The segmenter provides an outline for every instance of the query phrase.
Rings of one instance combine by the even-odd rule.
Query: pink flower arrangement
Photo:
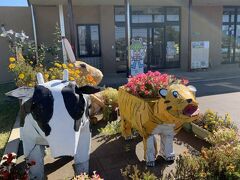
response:
[[[187,85],[189,81],[185,79],[179,79],[174,76],[175,75],[161,74],[161,73],[157,71],[154,72],[150,71],[146,72],[148,73],[142,73],[135,76],[129,78],[128,82],[124,87],[126,91],[136,96],[146,98],[155,98],[159,97],[159,90],[164,87],[166,88],[168,86],[173,83],[178,83],[182,84]]]

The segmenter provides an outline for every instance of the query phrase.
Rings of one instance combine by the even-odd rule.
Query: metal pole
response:
[[[32,3],[30,7],[31,9],[32,20],[33,28],[34,39],[36,51],[35,54],[36,52],[36,59],[38,62],[38,51],[37,40],[36,27],[35,18],[34,11]]]
[[[64,17],[63,10],[63,6],[61,3],[59,6],[59,11],[60,25],[61,33],[61,37],[65,37],[65,32]],[[67,57],[66,50],[62,39],[62,50],[64,63],[68,62],[67,61]]]
[[[77,49],[76,51],[75,34],[74,20],[73,13],[72,0],[68,0],[68,18],[69,22],[70,34],[70,43],[73,49],[73,51],[75,54],[76,57],[76,53]]]
[[[192,40],[192,29],[191,25],[192,15],[192,0],[189,0],[189,5],[188,10],[189,8],[188,24],[188,71],[191,71],[191,57],[192,55],[191,48],[192,44],[191,46]]]
[[[130,30],[130,5],[129,0],[125,0],[125,29],[126,43],[127,47],[126,52],[127,50],[127,78],[130,74],[131,76],[131,59],[130,48],[131,42],[130,37],[131,39]]]

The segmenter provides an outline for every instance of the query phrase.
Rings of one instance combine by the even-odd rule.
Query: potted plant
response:
[[[236,129],[236,127],[233,123],[229,114],[225,114],[225,117],[218,115],[218,113],[211,110],[207,110],[203,115],[200,115],[198,120],[194,121],[191,123],[192,127],[192,130],[195,135],[201,139],[204,139],[210,135],[213,131],[218,129],[222,127],[233,129]]]

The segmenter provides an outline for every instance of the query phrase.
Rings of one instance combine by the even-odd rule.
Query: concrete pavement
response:
[[[229,113],[232,118],[232,119],[238,127],[240,130],[240,92],[234,92],[236,93],[231,93],[215,95],[199,97],[198,100],[200,108],[200,111],[204,113],[207,109],[210,109],[219,113],[219,115],[225,116],[224,115],[227,113]]]

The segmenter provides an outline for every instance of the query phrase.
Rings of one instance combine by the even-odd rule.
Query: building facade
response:
[[[240,62],[240,0],[192,0],[191,27],[191,33],[189,33],[189,0],[130,0],[130,30],[131,38],[136,39],[141,38],[146,49],[147,53],[144,61],[145,65],[145,70],[157,70],[173,68],[178,68],[187,71],[188,67],[189,43],[189,35],[192,41],[209,41],[209,62],[211,69],[221,64]],[[126,14],[124,4],[124,0],[72,0],[76,45],[76,56],[81,59],[101,69],[105,75],[126,72],[127,68],[127,55],[125,25]],[[64,24],[64,28],[67,38],[70,39],[70,33],[68,7],[66,0],[29,0],[34,8],[36,26],[36,30],[38,43],[52,44],[54,28],[57,21],[59,24],[59,5],[63,4]],[[16,30],[23,30],[33,38],[31,14],[29,7],[13,8],[0,7],[0,22],[9,28]],[[0,38],[0,51],[2,60],[0,62],[0,82],[5,82],[13,79],[7,72],[7,44],[4,40]]]

